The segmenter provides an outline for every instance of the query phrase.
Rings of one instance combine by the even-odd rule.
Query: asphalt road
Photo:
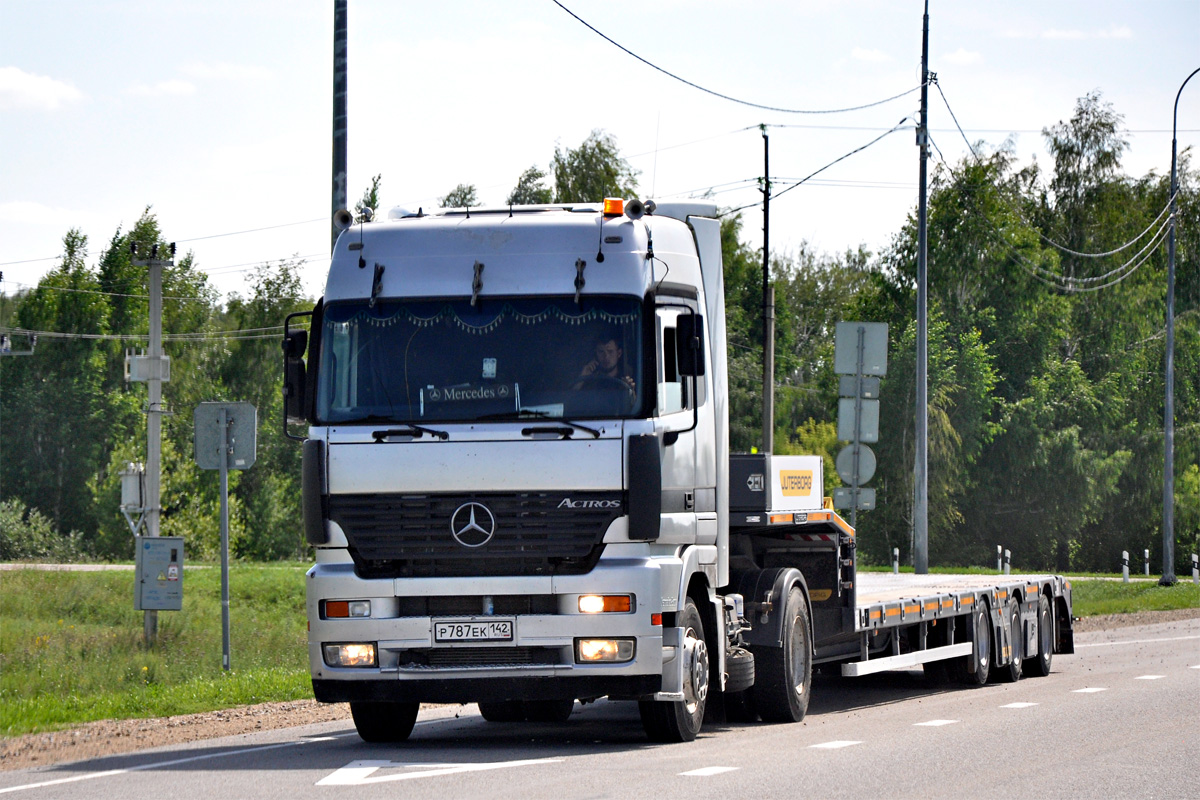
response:
[[[366,745],[342,722],[223,739],[44,768],[0,773],[0,796],[18,798],[300,798],[610,798],[657,797],[969,798],[973,797],[1200,798],[1200,618],[1177,622],[1077,635],[1077,654],[1055,657],[1052,675],[972,689],[931,687],[918,672],[903,671],[852,679],[816,677],[810,714],[802,724],[706,726],[697,742],[679,745],[647,744],[634,705],[602,702],[580,707],[566,724],[486,723],[472,706],[424,710],[411,739],[403,745]]]

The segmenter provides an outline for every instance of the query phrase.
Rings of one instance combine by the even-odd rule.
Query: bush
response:
[[[55,531],[52,523],[36,509],[27,507],[21,500],[15,499],[0,501],[0,561],[29,561],[36,560],[63,563],[87,559],[90,555],[78,530],[64,535]]]

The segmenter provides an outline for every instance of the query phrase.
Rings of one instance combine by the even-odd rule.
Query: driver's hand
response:
[[[631,390],[636,391],[636,384],[631,376],[624,376],[623,379],[628,386]]]
[[[592,360],[585,365],[582,370],[581,373],[582,376],[589,376],[595,372],[598,367],[598,363],[596,360]]]

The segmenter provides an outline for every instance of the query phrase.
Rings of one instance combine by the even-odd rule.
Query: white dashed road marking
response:
[[[1155,680],[1160,679],[1166,677],[1163,675],[1158,675],[1151,674],[1147,675],[1138,676],[1135,680]]]
[[[735,767],[711,766],[680,773],[678,774],[682,776],[705,777],[724,773],[740,769]]]
[[[810,748],[827,749],[838,749],[863,743],[860,741],[856,741],[836,740],[834,741],[819,744],[811,745]]]
[[[934,719],[936,720],[932,720],[913,724],[916,726],[923,726],[936,727],[958,723],[958,720]]]
[[[1021,709],[1031,707],[1038,705],[1038,703],[1032,702],[1015,702],[1001,706],[1001,708],[1006,708]]]
[[[540,764],[558,763],[564,760],[560,758],[546,758],[500,762],[447,764],[449,763],[426,763],[414,764],[369,760],[354,761],[339,769],[316,783],[319,786],[339,786],[364,785],[481,771]],[[381,769],[412,770],[398,773],[378,776],[372,774]]]
[[[1095,693],[1102,692],[1108,690],[1105,688],[1090,687],[1076,690],[1072,690],[1073,693]]]

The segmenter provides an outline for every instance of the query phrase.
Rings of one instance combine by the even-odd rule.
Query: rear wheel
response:
[[[752,690],[755,708],[762,719],[769,722],[798,722],[805,716],[811,691],[812,651],[808,609],[801,590],[796,586],[790,590],[783,608],[783,635],[781,648],[754,648],[756,676]]]
[[[568,720],[573,710],[574,704],[573,698],[563,700],[547,700],[523,701],[525,717],[528,721],[562,723]]]
[[[1038,649],[1037,654],[1025,660],[1025,668],[1032,676],[1043,677],[1050,675],[1054,641],[1054,617],[1050,601],[1046,596],[1040,595],[1038,603]]]
[[[509,701],[482,701],[477,703],[482,717],[489,722],[516,722],[524,720],[526,714],[524,706],[520,700],[513,700]]]
[[[702,620],[694,602],[689,598],[678,618],[678,626],[683,629],[682,648],[677,657],[682,658],[683,682],[683,699],[678,701],[639,701],[639,710],[644,729],[651,740],[665,742],[681,742],[694,740],[699,732],[704,716],[709,686],[710,664]]]
[[[966,685],[976,686],[986,684],[990,673],[992,644],[991,632],[990,611],[986,603],[981,602],[971,616],[972,640],[975,644],[974,652],[958,661],[954,669],[955,676]],[[973,664],[974,672],[969,669]]]
[[[405,741],[413,730],[419,709],[419,703],[365,702],[351,702],[350,706],[353,720],[358,734],[364,741],[373,743]]]
[[[1014,597],[1009,602],[1006,608],[1006,618],[1009,630],[1010,663],[998,669],[1000,681],[1016,683],[1022,677],[1023,651],[1023,633],[1020,615],[1020,605]]]

